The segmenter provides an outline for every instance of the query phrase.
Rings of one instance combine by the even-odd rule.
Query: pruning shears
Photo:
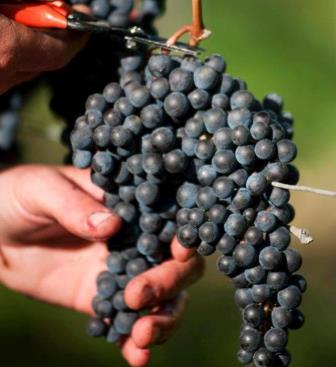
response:
[[[196,56],[203,50],[197,47],[192,47],[185,43],[179,42],[174,45],[167,45],[167,39],[147,34],[140,27],[123,28],[111,26],[108,21],[101,20],[83,13],[73,10],[72,7],[61,0],[54,0],[48,1],[44,0],[35,2],[19,2],[3,3],[0,1],[0,13],[13,20],[19,23],[29,27],[45,29],[55,29],[72,30],[91,33],[104,34],[120,37],[125,40],[127,48],[135,48],[140,45],[144,45],[150,48],[158,48],[167,51],[177,52],[189,56]]]

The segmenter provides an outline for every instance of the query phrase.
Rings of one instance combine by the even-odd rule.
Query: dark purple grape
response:
[[[100,319],[98,318],[93,318],[89,320],[87,327],[87,332],[89,336],[96,337],[104,336],[107,328],[106,324]]]
[[[279,304],[284,307],[291,308],[297,308],[301,303],[302,298],[302,294],[298,287],[294,286],[295,285],[290,285],[290,286],[278,292],[277,299]]]
[[[194,72],[194,82],[197,88],[208,90],[210,90],[215,87],[219,79],[219,75],[216,70],[215,71],[212,67],[205,65],[197,68]]]
[[[264,348],[260,348],[254,353],[253,358],[253,362],[255,367],[271,367],[273,366],[274,358],[273,354],[266,349]]]
[[[243,318],[244,322],[250,325],[255,328],[259,327],[263,321],[265,316],[264,313],[262,306],[254,304],[251,304],[244,308],[243,314]]]
[[[233,257],[231,256],[222,256],[218,258],[217,265],[218,270],[223,273],[229,276],[233,274],[234,274],[237,269],[237,265]]]
[[[242,349],[248,352],[255,352],[258,348],[261,342],[261,335],[259,331],[253,328],[251,328],[251,329],[243,331],[240,335],[240,345]]]
[[[288,339],[287,334],[283,329],[278,328],[274,328],[267,331],[264,337],[264,344],[268,351],[273,352],[282,352],[285,348],[287,344]]]
[[[225,255],[233,254],[232,253],[237,243],[235,238],[226,234],[224,234],[219,241],[216,246],[217,250],[221,253]]]

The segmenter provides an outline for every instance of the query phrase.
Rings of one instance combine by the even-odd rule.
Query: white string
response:
[[[308,186],[296,185],[292,185],[276,182],[271,182],[272,186],[284,189],[298,191],[307,192],[321,195],[328,196],[336,197],[336,192],[322,189],[313,188]]]

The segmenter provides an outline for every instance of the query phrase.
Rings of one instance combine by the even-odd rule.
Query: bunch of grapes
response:
[[[304,318],[298,307],[306,287],[306,280],[296,273],[303,262],[298,252],[290,247],[290,233],[288,225],[294,217],[294,210],[289,203],[289,191],[272,186],[273,181],[294,184],[299,180],[298,170],[289,163],[296,157],[296,148],[291,140],[293,120],[289,113],[282,112],[284,102],[277,94],[268,94],[261,103],[248,91],[245,82],[227,75],[225,59],[218,55],[210,56],[203,62],[195,58],[155,54],[147,59],[139,55],[131,55],[122,59],[118,82],[108,84],[101,94],[93,94],[86,102],[86,113],[77,120],[71,137],[74,164],[81,168],[92,167],[92,181],[106,191],[105,203],[125,220],[124,233],[110,243],[111,254],[107,261],[108,271],[99,275],[97,282],[98,294],[93,303],[98,318],[92,320],[89,329],[91,335],[104,335],[112,342],[129,333],[132,325],[139,315],[128,310],[124,302],[122,290],[129,279],[169,256],[169,243],[176,228],[179,242],[187,248],[195,247],[202,256],[209,256],[217,250],[221,255],[218,260],[218,269],[231,278],[236,287],[235,300],[242,313],[243,323],[240,338],[241,348],[237,356],[242,364],[252,363],[256,366],[289,366],[290,356],[286,349],[288,329],[296,329],[302,326]]]
[[[20,111],[22,104],[22,98],[21,94],[18,90],[16,91],[9,92],[1,96],[0,101],[0,151],[1,161],[14,161],[16,157],[16,145],[15,143],[17,130],[20,124],[21,120],[19,111]]]

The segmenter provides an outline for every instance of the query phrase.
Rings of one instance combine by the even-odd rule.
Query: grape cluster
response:
[[[299,178],[298,170],[289,163],[296,157],[296,148],[291,140],[293,120],[289,113],[282,112],[283,104],[282,98],[274,93],[267,95],[261,103],[248,91],[245,82],[226,73],[226,63],[220,55],[212,55],[203,62],[195,58],[154,54],[147,60],[139,54],[131,54],[121,59],[119,81],[108,84],[101,94],[94,94],[87,99],[85,114],[77,119],[71,137],[74,165],[80,168],[92,167],[92,181],[105,191],[105,204],[124,219],[124,232],[110,241],[111,254],[107,261],[108,271],[99,275],[97,282],[98,294],[93,303],[97,316],[89,325],[89,333],[94,336],[105,335],[110,342],[130,332],[132,325],[139,315],[127,309],[123,297],[123,290],[129,279],[163,260],[169,256],[169,244],[176,229],[179,242],[187,248],[196,248],[200,255],[207,256],[217,251],[221,254],[217,262],[219,271],[230,277],[236,287],[235,300],[242,313],[243,323],[240,338],[241,348],[238,353],[238,360],[244,364],[252,363],[256,366],[289,366],[290,356],[286,349],[288,329],[296,329],[302,326],[304,319],[298,307],[306,287],[306,280],[297,273],[303,260],[296,250],[289,248],[290,240],[289,224],[294,217],[294,209],[289,203],[289,191],[271,186],[273,181],[295,184]]]
[[[0,153],[1,161],[11,161],[15,160],[16,156],[16,150],[15,143],[17,130],[20,124],[21,120],[19,111],[20,111],[22,104],[22,98],[21,93],[17,90],[18,91],[9,92],[1,96],[0,101]]]

